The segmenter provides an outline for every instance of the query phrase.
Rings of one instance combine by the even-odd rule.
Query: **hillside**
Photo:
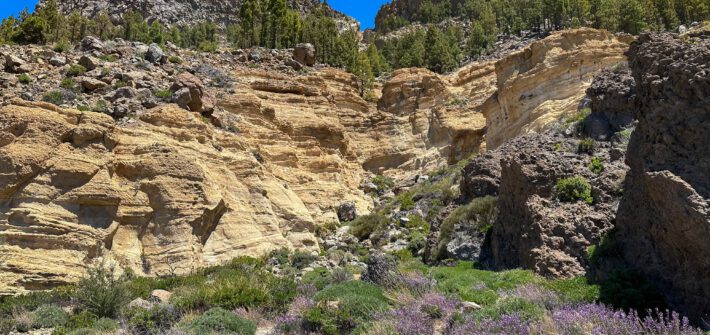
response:
[[[228,335],[383,335],[548,335],[593,334],[703,335],[710,327],[710,270],[707,243],[710,238],[710,152],[710,22],[695,22],[674,33],[626,33],[588,27],[570,28],[575,17],[564,7],[558,23],[546,1],[539,16],[499,7],[507,2],[396,0],[382,7],[377,20],[387,27],[361,35],[346,24],[351,19],[322,9],[319,4],[270,0],[177,2],[46,1],[32,14],[4,19],[0,27],[0,333],[15,335]],[[679,0],[673,3],[698,10],[691,15],[674,6],[675,24],[704,15],[704,6]],[[620,18],[636,7],[613,0]],[[591,26],[596,7],[585,18]],[[73,8],[86,5],[85,14]]]

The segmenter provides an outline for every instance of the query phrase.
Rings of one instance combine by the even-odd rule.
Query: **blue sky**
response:
[[[5,18],[11,15],[15,15],[22,11],[26,6],[29,10],[33,10],[35,5],[39,1],[35,0],[1,0],[3,5],[0,5],[0,19]]]
[[[363,29],[374,27],[374,18],[380,6],[389,0],[329,0],[329,4],[334,8],[356,18],[356,19],[362,23]],[[10,15],[15,15],[26,7],[32,10],[36,4],[38,0],[1,0],[2,4],[0,7],[0,18],[4,18]]]

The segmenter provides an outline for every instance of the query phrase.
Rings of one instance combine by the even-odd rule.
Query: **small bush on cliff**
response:
[[[68,70],[66,74],[68,75],[66,76],[79,76],[84,74],[88,71],[87,70],[84,66],[77,64],[73,64]]]
[[[445,219],[440,228],[439,237],[437,244],[437,248],[434,252],[434,259],[441,260],[448,257],[446,249],[447,245],[451,240],[457,223],[474,225],[476,229],[485,234],[489,232],[498,215],[497,205],[497,198],[489,196],[488,197],[476,198],[466,205],[458,208],[450,215]]]
[[[68,321],[68,316],[66,312],[59,307],[52,305],[43,305],[33,312],[35,321],[34,324],[35,328],[47,328],[61,326],[65,325]]]
[[[595,141],[592,139],[588,138],[580,141],[578,145],[578,152],[580,153],[593,154],[595,149]]]
[[[29,75],[25,74],[22,74],[18,77],[18,81],[23,84],[27,84],[31,83],[32,79]]]
[[[86,277],[79,282],[75,297],[78,303],[78,309],[87,311],[99,317],[113,317],[117,315],[119,311],[129,300],[128,292],[125,286],[123,278],[118,278],[113,267],[109,268],[103,266],[99,266],[94,268],[89,269]]]
[[[572,202],[583,201],[588,204],[593,204],[593,198],[591,192],[591,186],[585,178],[578,176],[574,177],[561,179],[556,183],[554,190],[557,199],[562,202]]]
[[[594,174],[599,175],[604,171],[604,167],[603,163],[600,158],[596,157],[593,157],[588,167]]]
[[[256,325],[252,322],[242,318],[226,310],[219,308],[214,308],[209,310],[202,315],[194,319],[185,325],[185,329],[191,334],[197,335],[206,334],[224,333],[240,335],[252,335],[256,333]]]
[[[374,177],[371,181],[377,188],[378,193],[383,193],[388,190],[394,186],[394,181],[390,178],[383,176],[378,175]]]
[[[386,226],[388,222],[388,218],[383,215],[379,213],[374,213],[368,215],[362,216],[353,221],[351,225],[350,233],[359,239],[364,240],[370,237],[374,233],[380,230]]]

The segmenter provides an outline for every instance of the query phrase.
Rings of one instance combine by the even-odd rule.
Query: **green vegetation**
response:
[[[56,105],[60,105],[64,103],[65,101],[64,94],[60,91],[52,91],[45,93],[42,98],[42,101],[48,102],[53,104]]]
[[[154,95],[162,100],[166,100],[166,101],[171,99],[173,94],[169,89],[162,89],[154,92]]]
[[[599,175],[604,171],[604,166],[602,160],[598,157],[593,157],[588,167],[594,174]]]
[[[359,217],[351,223],[350,233],[359,239],[362,240],[369,238],[371,238],[374,233],[378,232],[386,226],[389,221],[389,219],[383,215],[378,213],[371,214]]]
[[[578,176],[561,179],[557,181],[554,191],[557,199],[563,202],[573,202],[582,201],[588,204],[593,204],[593,198],[591,192],[591,186],[585,178]]]
[[[394,180],[385,176],[381,176],[379,175],[374,177],[371,181],[377,188],[377,192],[379,193],[383,193],[390,189],[394,186]]]
[[[27,84],[31,83],[32,79],[29,75],[25,74],[20,74],[18,78],[18,81],[23,84]]]
[[[63,40],[54,44],[53,51],[57,52],[58,53],[63,53],[71,50],[72,46],[68,41]]]
[[[79,76],[84,74],[88,71],[87,70],[84,66],[77,64],[73,64],[75,65],[71,65],[66,74],[68,76]]]
[[[221,308],[213,308],[186,324],[185,327],[190,333],[195,335],[217,333],[226,333],[238,335],[252,335],[256,333],[256,325],[252,322],[235,315]]]
[[[592,154],[594,153],[596,142],[592,139],[588,138],[586,139],[582,139],[578,144],[578,152],[581,153]]]
[[[177,56],[170,56],[168,59],[169,62],[175,64],[182,64],[183,62],[182,58],[181,58]]]
[[[447,217],[441,225],[435,253],[432,258],[438,260],[442,260],[448,258],[446,247],[453,236],[455,226],[460,223],[468,222],[468,224],[476,227],[482,234],[488,234],[492,228],[498,214],[497,203],[497,198],[489,196],[487,197],[479,198],[472,200],[469,204],[459,207],[451,214]]]

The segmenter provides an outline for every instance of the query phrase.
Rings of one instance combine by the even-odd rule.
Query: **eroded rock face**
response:
[[[707,244],[710,239],[710,99],[710,40],[706,37],[686,36],[685,39],[670,35],[642,35],[629,51],[630,66],[637,84],[638,106],[637,112],[638,126],[631,138],[627,158],[631,170],[625,185],[624,197],[619,209],[617,225],[625,257],[636,269],[650,278],[663,289],[672,305],[696,319],[706,318],[710,307],[710,251]]]
[[[486,147],[486,113],[497,108],[497,75],[495,62],[473,63],[446,77],[421,69],[401,69],[375,88],[378,104],[363,99],[355,76],[336,69],[317,67],[306,73],[295,73],[283,60],[291,58],[291,53],[259,49],[202,55],[170,49],[169,54],[181,56],[183,64],[159,63],[146,67],[136,55],[147,51],[148,45],[106,42],[102,48],[122,58],[119,62],[97,61],[95,70],[86,72],[86,87],[61,108],[47,104],[12,101],[19,94],[31,100],[57,89],[63,76],[62,68],[47,64],[52,55],[40,47],[0,46],[2,53],[18,53],[32,62],[30,75],[37,78],[30,86],[20,86],[15,75],[1,76],[2,98],[0,141],[0,177],[5,188],[0,195],[0,232],[7,242],[3,248],[11,255],[0,276],[0,292],[13,293],[46,288],[77,280],[87,265],[107,259],[146,275],[186,272],[201,266],[217,264],[240,255],[257,255],[278,247],[316,249],[312,226],[338,219],[338,205],[351,202],[360,216],[372,210],[373,200],[361,189],[375,173],[412,181],[414,176],[455,162]],[[180,73],[191,72],[202,84],[191,79],[175,91],[197,89],[197,97],[213,96],[212,114],[198,105],[194,114],[153,95],[169,87]],[[81,102],[100,110],[102,100],[109,117],[96,113],[82,113],[68,108]],[[77,51],[65,54],[68,64],[74,64],[87,54]],[[586,90],[586,81],[560,81]],[[193,95],[189,94],[184,105],[189,108]],[[50,254],[62,259],[58,262],[49,261]]]
[[[560,118],[576,111],[595,74],[602,69],[611,67],[625,60],[624,53],[631,39],[616,36],[606,31],[586,28],[557,32],[542,40],[534,42],[520,51],[502,59],[495,64],[498,92],[494,99],[487,108],[481,108],[487,119],[487,148],[495,148],[509,139],[522,134],[543,131]]]
[[[119,126],[108,116],[97,113],[83,113],[42,104],[34,106],[11,105],[0,109],[0,119],[5,137],[0,148],[2,178],[0,224],[4,241],[3,252],[7,256],[0,272],[0,292],[5,293],[46,288],[76,280],[83,274],[83,269],[100,258],[112,260],[141,274],[185,273],[200,267],[225,261],[239,255],[256,255],[279,247],[318,248],[311,232],[315,221],[299,197],[254,158],[244,141],[232,135],[212,130],[193,114],[170,104],[150,111],[128,126]]]
[[[627,168],[622,160],[613,160],[609,154],[612,144],[607,142],[597,142],[594,155],[603,162],[604,171],[597,176],[589,167],[592,157],[585,153],[576,153],[578,140],[560,135],[552,131],[542,135],[531,134],[519,137],[502,147],[501,174],[498,202],[499,216],[494,226],[491,238],[493,266],[497,268],[521,268],[531,269],[542,275],[552,277],[574,277],[586,274],[588,247],[599,243],[606,232],[613,228],[617,203],[621,194],[621,188]],[[588,180],[592,187],[593,205],[582,202],[566,203],[556,199],[553,188],[559,179],[580,176]]]
[[[612,70],[606,69],[596,76],[586,93],[590,99],[591,115],[587,117],[583,125],[585,131],[589,137],[602,140],[611,138],[613,134],[622,130],[630,126],[634,120],[634,114],[636,107],[635,81],[631,75],[630,70],[622,68]]]

